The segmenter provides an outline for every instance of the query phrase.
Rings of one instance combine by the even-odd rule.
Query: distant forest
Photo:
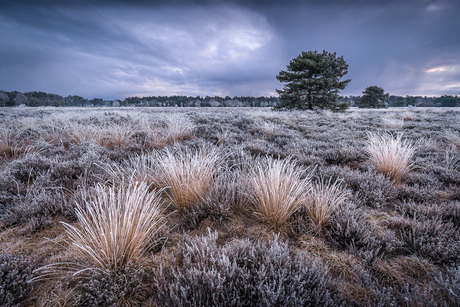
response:
[[[246,96],[236,97],[225,97],[213,96],[215,97],[167,96],[129,97],[122,100],[106,100],[99,98],[88,99],[83,97],[73,95],[64,97],[60,95],[36,91],[23,93],[16,91],[9,92],[5,91],[0,91],[0,107],[18,107],[22,106],[33,107],[45,106],[62,107],[118,107],[122,106],[137,107],[274,107],[278,102],[278,97],[250,97]],[[386,101],[389,107],[403,107],[407,106],[420,107],[460,107],[460,97],[456,96],[444,95],[440,97],[404,96],[397,96],[391,95]],[[340,98],[342,101],[349,102],[352,107],[361,99],[361,96],[348,96]]]

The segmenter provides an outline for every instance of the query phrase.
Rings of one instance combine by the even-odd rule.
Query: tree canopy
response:
[[[385,94],[383,88],[376,86],[368,86],[363,93],[364,95],[362,96],[360,101],[358,105],[358,107],[363,108],[386,108],[389,106],[386,102],[387,98],[388,100],[389,94],[387,93]]]
[[[347,109],[349,105],[339,101],[339,90],[343,90],[351,80],[349,79],[340,81],[348,72],[348,65],[342,56],[338,57],[335,52],[331,53],[324,50],[321,54],[317,50],[304,52],[290,61],[286,71],[282,71],[275,77],[281,82],[287,82],[284,86],[283,90],[277,90],[280,96],[280,100],[276,108],[283,109],[330,109],[335,111]]]

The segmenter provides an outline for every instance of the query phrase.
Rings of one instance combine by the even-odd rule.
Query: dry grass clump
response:
[[[96,268],[117,270],[124,267],[129,263],[138,263],[146,251],[154,242],[155,234],[163,224],[162,203],[159,191],[150,192],[148,186],[144,183],[132,183],[127,186],[107,187],[100,185],[96,186],[94,197],[91,201],[76,205],[76,214],[80,225],[71,225],[63,222],[70,242],[76,249],[77,256],[87,264]]]
[[[222,144],[229,140],[231,138],[232,134],[228,129],[220,129],[216,134],[218,144]]]
[[[368,141],[366,151],[371,163],[374,167],[376,171],[381,173],[398,183],[403,175],[407,173],[412,166],[411,159],[415,152],[417,145],[415,145],[406,139],[403,139],[403,134],[399,134],[395,137],[388,133],[381,134],[368,132]]]
[[[283,160],[266,157],[260,160],[252,167],[250,177],[248,178],[249,188],[248,196],[250,201],[254,207],[255,213],[259,219],[269,225],[276,231],[281,231],[287,224],[290,217],[299,209],[301,205],[305,203],[307,195],[311,189],[310,181],[311,179],[311,174],[305,175],[303,171],[289,158]]]
[[[454,147],[458,150],[460,149],[460,131],[456,131],[452,129],[447,129],[444,133],[444,138],[447,142],[450,145]]]
[[[260,119],[257,119],[255,122],[257,129],[268,136],[273,136],[275,132],[276,126],[274,123]]]
[[[122,125],[116,124],[110,124],[104,129],[103,129],[101,137],[99,141],[99,145],[109,148],[126,148],[129,144],[132,138],[133,134],[133,128],[131,125],[123,124]]]
[[[188,147],[184,149],[166,149],[155,153],[151,157],[156,172],[155,185],[165,188],[165,194],[169,200],[179,212],[187,211],[193,205],[204,201],[208,193],[214,182],[222,158],[219,150],[211,148],[192,150]]]
[[[194,125],[192,121],[184,115],[176,114],[171,114],[167,119],[168,127],[164,136],[164,142],[167,144],[176,142],[192,136],[193,135]]]
[[[404,119],[400,119],[392,117],[382,117],[382,119],[383,127],[387,129],[397,129],[401,130],[403,128],[404,124]]]
[[[17,134],[17,132],[11,128],[9,127],[5,127],[7,128],[1,128],[0,131],[0,143],[5,144],[3,145],[8,146],[10,147],[14,146],[15,141]]]
[[[39,153],[43,153],[48,145],[49,144],[38,139],[26,140],[22,133],[25,131],[20,130],[10,127],[0,128],[0,158],[18,158],[25,155],[34,153],[35,152]]]
[[[87,125],[73,123],[70,124],[69,139],[71,143],[78,144],[84,142],[91,141],[95,143],[99,143],[101,139],[101,128],[91,124]]]
[[[315,230],[320,234],[324,228],[329,225],[331,215],[345,203],[350,193],[342,187],[342,181],[338,179],[333,182],[329,178],[328,182],[322,179],[320,181],[313,184],[312,190],[308,197],[308,202],[305,203],[306,211],[313,224]]]
[[[99,164],[99,166],[104,172],[108,178],[104,178],[109,182],[115,183],[119,183],[125,181],[131,181],[144,182],[148,184],[151,184],[155,182],[155,171],[154,169],[155,159],[151,153],[146,153],[138,155],[133,155],[131,156],[120,164],[112,163],[113,162]]]

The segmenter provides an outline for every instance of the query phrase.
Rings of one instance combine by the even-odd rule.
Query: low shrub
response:
[[[54,163],[49,159],[40,155],[36,154],[31,154],[25,156],[10,163],[9,167],[10,171],[14,178],[16,180],[22,183],[29,184],[33,182],[37,177],[44,175],[50,171]]]
[[[384,222],[386,226],[394,230],[402,244],[402,248],[405,253],[409,255],[414,254],[429,259],[434,263],[438,265],[443,265],[456,266],[460,264],[459,258],[460,252],[460,235],[457,229],[452,222],[443,222],[440,218],[428,219],[420,218],[416,217],[412,218],[407,218],[395,217]]]
[[[274,240],[268,243],[252,243],[248,240],[236,241],[223,247],[217,245],[218,234],[210,232],[208,236],[203,236],[192,239],[188,238],[182,242],[175,263],[170,270],[161,269],[155,275],[157,300],[164,305],[177,306],[336,306],[343,304],[343,300],[328,273],[328,268],[319,261],[311,258],[305,254],[292,255],[286,244],[280,242],[276,235]]]
[[[128,265],[118,270],[108,270],[104,269],[91,271],[91,276],[80,280],[77,286],[77,292],[75,302],[77,306],[142,306],[142,302],[146,300],[147,294],[145,282],[145,272],[143,268],[138,266],[132,267]]]
[[[387,207],[396,197],[398,195],[398,191],[391,180],[380,174],[372,170],[366,170],[362,171],[358,170],[353,170],[347,167],[343,167],[331,166],[333,167],[321,168],[321,174],[325,179],[336,180],[343,177],[344,187],[352,190],[354,195],[358,197],[363,204],[371,208],[380,209]]]
[[[29,281],[33,278],[33,262],[20,255],[4,254],[3,251],[0,255],[0,305],[5,307],[14,306],[22,306],[30,297],[30,293],[32,289],[32,285]]]
[[[370,216],[354,204],[348,203],[339,210],[335,211],[331,218],[331,225],[327,232],[328,239],[335,245],[343,249],[349,250],[361,256],[366,260],[371,261],[384,255],[391,255],[400,243],[392,231],[387,231],[383,233],[377,229],[375,222],[371,221]]]
[[[460,267],[458,266],[446,271],[445,273],[441,272],[438,276],[435,277],[436,283],[441,291],[441,295],[437,294],[442,298],[444,298],[444,302],[448,305],[453,306],[460,306]]]
[[[72,205],[68,203],[62,193],[62,189],[49,187],[45,187],[41,186],[38,179],[35,183],[29,186],[25,195],[19,195],[15,198],[15,202],[10,204],[3,213],[0,210],[0,221],[2,226],[6,228],[28,224],[27,231],[33,234],[42,230],[53,222],[53,218],[59,215],[65,216],[71,218],[73,217],[73,209]],[[43,179],[47,182],[49,179]]]

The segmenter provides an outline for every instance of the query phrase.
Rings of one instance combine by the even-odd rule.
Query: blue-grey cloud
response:
[[[359,0],[344,1],[294,0],[282,1],[225,1],[213,0],[191,1],[158,1],[136,0],[130,1],[0,0],[0,89],[25,91],[40,90],[63,94],[76,94],[90,97],[119,98],[131,95],[269,95],[282,86],[274,77],[294,57],[305,50],[330,50],[344,56],[350,65],[348,77],[353,80],[343,94],[358,94],[369,85],[380,85],[392,94],[418,94],[425,95],[460,94],[460,22],[458,18],[460,7],[454,0],[365,1]]]

